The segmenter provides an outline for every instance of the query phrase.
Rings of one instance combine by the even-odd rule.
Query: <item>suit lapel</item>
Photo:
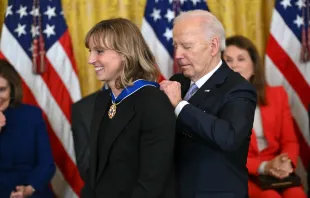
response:
[[[202,87],[200,87],[196,93],[190,98],[189,102],[194,105],[197,106],[208,97],[214,93],[216,88],[220,85],[224,83],[227,77],[229,70],[228,66],[223,62],[223,63],[217,71],[204,83]]]
[[[106,90],[99,93],[95,101],[94,111],[93,114],[92,123],[90,129],[90,155],[91,161],[90,159],[91,175],[91,183],[93,187],[94,185],[95,178],[97,167],[97,149],[98,137],[98,133],[102,119],[108,108],[108,106],[110,99],[109,92],[110,91]]]
[[[134,111],[134,96],[129,96],[131,97],[126,98],[122,103],[117,106],[117,111],[114,117],[110,122],[109,126],[106,132],[106,137],[104,143],[103,155],[98,157],[100,157],[104,158],[102,160],[103,162],[101,167],[98,167],[98,172],[96,180],[98,181],[98,180],[102,174],[105,168],[111,147],[114,142],[117,138],[120,133],[121,133],[133,116],[135,112]]]

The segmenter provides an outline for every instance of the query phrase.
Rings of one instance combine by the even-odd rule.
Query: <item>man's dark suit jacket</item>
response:
[[[82,198],[175,198],[175,179],[173,162],[175,135],[175,119],[174,111],[166,95],[156,87],[147,86],[134,93],[121,102],[117,107],[116,114],[109,122],[108,127],[101,126],[107,118],[107,111],[110,107],[111,101],[108,90],[100,92],[96,100],[94,113],[91,126],[90,146],[90,177],[87,178],[82,194]],[[98,139],[99,133],[101,137],[104,133],[104,139]],[[100,144],[102,149],[97,153]]]
[[[248,185],[248,172],[246,166],[247,156],[257,97],[254,87],[237,73],[233,72],[224,61],[220,67],[211,77],[191,98],[188,105],[184,106],[177,118],[177,132],[178,137],[176,149],[176,162],[177,170],[176,172],[179,183],[179,188],[182,198],[244,198],[248,197],[247,187]],[[181,83],[182,92],[183,98],[190,86],[190,80],[181,74],[177,74],[170,79]]]
[[[98,91],[92,94],[83,98],[77,102],[72,105],[72,129],[74,144],[77,166],[81,177],[85,182],[85,178],[87,175],[89,170],[90,152],[90,141],[89,143],[90,135],[90,129],[91,121],[93,113],[96,97],[98,95]]]

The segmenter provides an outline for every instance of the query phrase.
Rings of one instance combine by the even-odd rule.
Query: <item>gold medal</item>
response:
[[[108,113],[109,118],[111,119],[115,116],[117,107],[115,103],[113,103],[110,107]]]

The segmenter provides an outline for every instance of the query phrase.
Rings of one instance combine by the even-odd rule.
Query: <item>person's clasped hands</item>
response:
[[[266,166],[265,167],[265,174],[267,174],[275,177],[281,179],[288,177],[293,171],[293,167],[290,159],[286,153],[281,153],[283,154],[280,154],[273,159],[267,162]]]
[[[16,187],[16,191],[13,191],[10,196],[10,198],[26,198],[32,196],[33,192],[34,192],[32,187],[29,185],[27,186],[18,186]]]

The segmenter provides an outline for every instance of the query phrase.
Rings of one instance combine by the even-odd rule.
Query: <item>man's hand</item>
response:
[[[173,81],[172,81],[165,80],[160,83],[160,88],[168,97],[173,107],[176,108],[180,101],[182,101],[181,92],[181,86],[179,82]]]
[[[291,161],[286,153],[284,153],[277,156],[266,164],[265,169],[265,173],[273,176],[280,179],[284,178],[288,176],[293,172],[293,168],[291,162]]]
[[[1,128],[5,126],[6,124],[6,119],[3,113],[1,111],[0,114],[0,131],[1,133]]]
[[[16,191],[11,193],[10,198],[26,198],[32,196],[33,192],[33,187],[29,185],[27,186],[18,186],[16,187]]]

